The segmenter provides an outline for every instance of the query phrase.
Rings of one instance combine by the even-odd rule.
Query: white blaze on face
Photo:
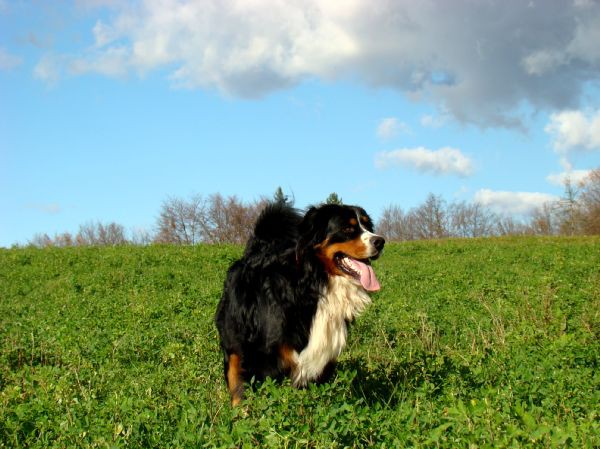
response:
[[[366,248],[368,248],[368,256],[366,257],[371,257],[375,256],[378,252],[372,242],[374,237],[382,238],[380,236],[369,231],[364,227],[360,219],[358,212],[357,213],[357,218],[360,228],[362,232],[361,239]]]

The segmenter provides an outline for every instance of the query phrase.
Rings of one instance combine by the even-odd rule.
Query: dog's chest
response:
[[[331,279],[326,291],[320,299],[311,326],[308,344],[300,353],[297,358],[297,368],[294,374],[293,383],[298,386],[304,385],[309,381],[319,377],[328,363],[336,360],[345,346],[347,337],[347,323],[361,313],[371,301],[367,293],[360,287],[345,278],[336,276]]]

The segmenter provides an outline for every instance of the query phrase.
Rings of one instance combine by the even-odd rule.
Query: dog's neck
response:
[[[368,293],[359,285],[347,278],[342,276],[331,276],[326,290],[320,299],[318,309],[322,303],[331,318],[340,318],[346,321],[351,321],[364,311],[367,306],[371,303],[371,299]]]

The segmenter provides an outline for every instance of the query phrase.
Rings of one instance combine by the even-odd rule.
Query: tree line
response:
[[[405,211],[398,205],[390,205],[384,208],[375,230],[391,241],[430,239],[482,237],[514,235],[571,235],[600,234],[600,168],[591,171],[587,179],[576,185],[566,181],[564,195],[560,200],[544,204],[528,217],[519,219],[493,212],[490,208],[476,202],[446,202],[441,196],[430,194],[422,205]],[[293,200],[279,188],[271,198],[263,197],[253,202],[244,202],[236,196],[225,197],[218,193],[207,196],[193,195],[188,199],[173,197],[168,198],[161,204],[154,231],[138,230],[128,233],[122,225],[115,223],[90,222],[80,226],[79,231],[74,235],[67,232],[50,237],[46,234],[38,234],[28,243],[33,246],[48,247],[121,245],[130,244],[143,245],[155,243],[184,245],[225,243],[244,244],[252,232],[254,223],[264,206],[271,200],[293,204]],[[342,199],[335,193],[331,193],[323,202],[342,204]]]
[[[528,217],[518,219],[512,216],[495,213],[489,208],[479,203],[458,202],[448,203],[440,196],[430,194],[422,205],[406,211],[396,205],[391,205],[385,208],[378,223],[378,231],[393,241],[429,239],[481,237],[517,235],[587,235],[600,234],[600,168],[594,170],[577,186],[566,180],[564,196],[556,201],[548,202],[538,208]]]

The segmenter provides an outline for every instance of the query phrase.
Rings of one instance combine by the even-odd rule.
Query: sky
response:
[[[118,222],[130,230],[153,231],[161,204],[167,199],[219,193],[250,202],[273,194],[280,185],[300,209],[324,200],[333,191],[347,203],[362,205],[375,220],[392,203],[408,210],[421,204],[431,192],[449,201],[479,202],[497,212],[524,217],[535,208],[562,195],[566,177],[576,183],[600,164],[600,1],[590,0],[423,0],[346,0],[342,1],[296,0],[0,0],[0,247],[26,243],[37,234],[76,233],[81,224]]]

